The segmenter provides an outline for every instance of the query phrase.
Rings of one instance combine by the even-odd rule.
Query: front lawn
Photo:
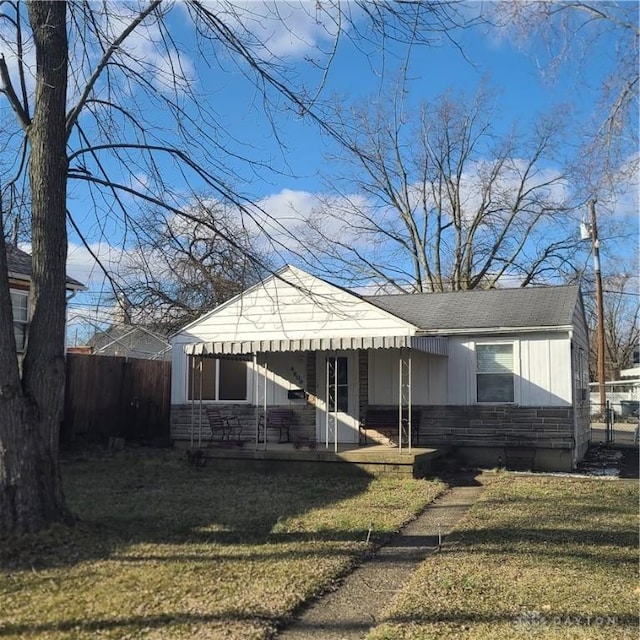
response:
[[[638,639],[638,480],[585,479],[561,477],[526,477],[506,475],[497,478],[443,547],[442,551],[425,562],[386,613],[386,622],[367,636],[371,640],[423,640],[449,638],[458,640],[521,639]]]
[[[406,479],[376,479],[366,476],[347,478],[221,473],[210,467],[200,469],[187,465],[183,452],[138,450],[64,464],[64,478],[69,507],[81,518],[76,528],[56,527],[45,533],[0,546],[0,638],[42,639],[147,639],[264,638],[306,600],[329,586],[369,549],[365,541],[371,525],[373,540],[380,540],[411,518],[445,488],[440,482]]]

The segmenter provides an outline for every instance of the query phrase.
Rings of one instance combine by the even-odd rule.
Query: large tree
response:
[[[203,201],[189,211],[190,218],[166,214],[161,210],[151,210],[141,221],[136,243],[127,253],[126,262],[114,283],[119,293],[118,302],[128,310],[128,322],[155,328],[166,334],[177,329],[231,298],[259,280],[269,268],[269,257],[258,250],[256,236],[239,225],[234,211],[213,203]],[[233,245],[226,241],[227,236],[234,239]]]
[[[186,40],[211,73],[226,70],[251,82],[260,98],[254,102],[256,114],[284,108],[340,137],[324,118],[318,96],[338,43],[344,37],[373,43],[381,38],[427,42],[436,31],[446,34],[455,24],[455,3],[332,3],[302,4],[302,9],[313,13],[326,50],[308,59],[305,75],[274,51],[264,24],[270,17],[287,26],[292,5],[189,1],[184,3],[139,2],[121,3],[3,1],[0,16],[0,82],[3,156],[0,160],[0,203],[31,202],[28,213],[33,260],[31,319],[23,365],[19,369],[13,333],[4,238],[0,233],[0,536],[36,530],[68,517],[61,486],[57,452],[64,376],[65,270],[68,219],[77,234],[91,228],[100,238],[124,240],[138,229],[131,201],[162,208],[168,213],[187,217],[192,192],[207,192],[213,200],[231,203],[247,217],[254,211],[233,185],[240,183],[232,168],[242,154],[255,164],[270,162],[249,145],[234,145],[234,132],[227,129],[208,96],[198,93],[197,75],[180,43]],[[82,186],[82,213],[67,204],[69,181]],[[313,72],[316,83],[309,88],[297,81]],[[218,234],[232,247],[238,243],[221,229]],[[280,132],[272,120],[270,134],[278,140]],[[0,225],[5,230],[6,217],[14,212],[5,210]]]
[[[471,98],[449,92],[411,114],[399,101],[390,106],[386,100],[357,107],[343,117],[343,135],[348,141],[340,155],[327,165],[334,169],[330,179],[333,188],[343,184],[342,195],[330,194],[307,221],[308,232],[304,239],[325,269],[350,274],[351,280],[366,285],[374,283],[389,291],[444,291],[494,287],[506,282],[522,286],[547,280],[550,274],[557,275],[581,250],[566,176],[555,161],[556,144],[563,131],[559,114],[542,120],[525,134],[501,130],[495,99],[483,89]]]

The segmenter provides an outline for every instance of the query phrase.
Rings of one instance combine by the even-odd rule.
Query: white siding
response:
[[[414,350],[411,355],[412,363],[412,405],[446,404],[447,398],[447,358],[438,356],[430,355]],[[369,354],[369,404],[382,405],[397,404],[399,396],[399,350],[371,350]]]
[[[428,404],[437,405],[442,405],[447,403],[448,393],[448,379],[449,359],[446,357],[440,357],[428,356],[429,378],[429,387]],[[416,400],[413,404],[417,404]]]
[[[171,340],[173,351],[172,404],[186,403],[187,357],[184,352],[184,345],[199,342],[266,340],[289,340],[340,337],[408,336],[415,333],[414,326],[341,289],[289,266],[284,272],[249,290],[189,325]],[[285,386],[281,385],[280,391],[274,391],[274,398],[283,396]],[[291,357],[286,355],[281,362],[290,361]],[[276,383],[272,388],[276,390],[280,384]],[[248,385],[252,387],[252,374]]]
[[[338,337],[413,335],[415,327],[343,290],[317,279],[294,268],[290,268],[278,278],[274,277],[259,286],[249,290],[188,326],[173,339],[177,343],[220,341],[287,340]]]
[[[475,403],[475,349],[474,342],[465,338],[450,338],[449,342],[448,391],[448,404],[459,405],[468,405]]]
[[[448,403],[456,405],[474,404],[476,400],[476,372],[475,345],[479,343],[491,343],[506,342],[514,344],[514,403],[523,406],[566,406],[571,404],[571,353],[569,336],[565,333],[557,334],[526,334],[512,337],[508,336],[493,337],[479,336],[449,339]]]
[[[278,353],[276,354],[268,354],[267,359],[268,370],[267,379],[267,405],[285,405],[289,403],[288,390],[306,387],[306,355],[302,353]],[[258,384],[264,385],[263,370],[260,366]],[[253,367],[251,364],[251,383],[253,383]],[[253,395],[249,395],[250,400],[253,401]],[[303,385],[298,380],[302,379]]]
[[[554,336],[533,336],[525,340],[521,340],[521,404],[527,406],[564,406],[571,403],[571,361],[570,342],[567,334]]]
[[[398,403],[399,366],[398,361],[399,356],[397,351],[379,350],[374,350],[369,352],[368,358],[369,360],[368,369],[369,387],[368,392],[369,404],[375,404],[379,405],[390,404]]]

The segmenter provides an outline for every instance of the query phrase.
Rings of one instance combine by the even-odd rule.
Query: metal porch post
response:
[[[255,414],[255,449],[257,450],[259,446],[259,420],[260,416],[259,407],[260,396],[259,389],[259,374],[257,358],[255,351],[252,355],[253,373],[254,382],[253,386]]]
[[[402,453],[403,427],[403,418],[406,414],[407,423],[408,449],[411,453],[412,441],[412,401],[411,397],[412,377],[412,370],[411,349],[401,347],[399,361],[399,399],[398,403],[399,425],[399,452]]]
[[[338,384],[338,360],[337,355],[334,359],[334,382],[333,386],[334,392],[334,413],[333,417],[334,439],[334,453],[338,453]]]
[[[264,435],[264,445],[263,450],[267,450],[267,394],[268,372],[268,366],[266,358],[263,367],[263,385],[259,384],[259,366],[257,362],[257,354],[254,354],[255,395],[256,415],[256,450],[259,449],[259,434],[260,408],[262,412]]]
[[[338,434],[338,404],[337,400],[338,378],[338,374],[337,357],[333,356],[332,357],[326,356],[325,383],[326,390],[325,397],[325,447],[329,449],[329,425],[331,420],[333,424],[333,436],[334,452],[338,453],[338,442],[337,438]],[[331,361],[333,357],[333,396],[330,392],[331,386]],[[329,408],[333,405],[333,411]]]
[[[188,361],[191,372],[190,385],[188,385],[188,393],[190,390],[191,400],[191,409],[190,432],[190,447],[193,448],[194,444],[195,411],[195,396],[194,392],[195,388],[194,381],[195,383],[195,360],[193,356],[189,354]]]
[[[329,432],[330,400],[330,360],[328,356],[325,356],[325,448],[328,449],[329,445]]]
[[[199,374],[200,372],[199,381],[199,423],[198,442],[198,446],[201,447],[202,437],[202,399],[203,377],[203,359],[201,355],[199,358]]]

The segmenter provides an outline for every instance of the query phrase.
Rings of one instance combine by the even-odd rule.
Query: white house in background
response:
[[[26,345],[30,314],[30,301],[32,266],[32,260],[31,255],[21,250],[14,245],[8,244],[6,250],[8,269],[10,294],[13,316],[14,334],[19,358],[21,358]],[[66,277],[66,287],[70,297],[78,291],[86,290],[85,285],[72,278]]]
[[[143,326],[136,326],[120,322],[116,322],[103,330],[97,330],[86,344],[92,354],[167,361],[171,360],[171,346],[166,335]]]
[[[250,426],[256,415],[272,407],[285,408],[298,416],[298,428],[304,429],[323,446],[362,441],[362,422],[371,424],[375,415],[397,415],[396,427],[413,433],[403,446],[448,446],[468,462],[492,466],[512,463],[540,470],[571,470],[585,453],[589,439],[589,407],[587,367],[588,337],[580,289],[575,286],[543,287],[445,293],[362,296],[315,277],[295,267],[289,266],[196,320],[172,337],[172,436],[175,441],[193,438],[193,425],[206,420],[211,407],[232,407]]]

